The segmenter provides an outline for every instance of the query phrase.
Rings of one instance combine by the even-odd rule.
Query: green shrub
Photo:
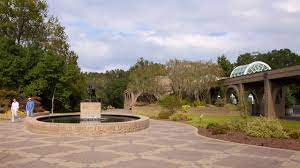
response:
[[[169,117],[170,120],[175,121],[187,121],[191,119],[191,118],[188,114],[180,112],[177,112],[173,114]]]
[[[182,101],[181,99],[181,105],[192,105],[192,102],[191,101],[187,99],[183,99]]]
[[[246,128],[245,127],[245,132],[250,136],[262,138],[286,138],[288,137],[282,126],[278,120],[276,120],[268,119],[264,117],[260,117],[248,122]]]
[[[286,131],[288,136],[293,139],[300,139],[300,129],[291,129]]]
[[[193,102],[194,107],[201,107],[205,105],[205,103],[203,101],[197,100]]]
[[[234,119],[228,122],[227,124],[228,126],[231,130],[244,131],[247,126],[248,121],[249,122],[248,118],[244,118],[243,117],[235,119]]]
[[[11,120],[12,114],[11,110],[7,110],[3,115],[0,115],[0,119],[9,120]],[[26,117],[26,112],[22,110],[18,110],[18,112],[17,112],[19,117],[23,117],[22,118]]]
[[[175,112],[168,110],[163,110],[159,112],[158,117],[160,119],[169,119],[169,117]]]
[[[159,101],[160,106],[163,108],[168,110],[169,111],[174,112],[181,108],[181,103],[180,99],[176,96],[167,96],[165,97],[164,97],[160,100]]]
[[[218,127],[219,124],[214,122],[211,122],[207,124],[206,128],[208,129],[212,129]]]
[[[114,109],[116,108],[111,105],[109,105],[108,104],[107,109]]]
[[[10,110],[10,106],[13,98],[17,98],[18,95],[16,91],[12,90],[10,90],[0,89],[0,113],[4,113],[9,110]]]
[[[182,105],[182,111],[185,113],[187,113],[191,107],[190,105]]]
[[[216,100],[215,105],[218,107],[222,107],[226,104],[225,103],[224,99],[220,99],[220,98]]]
[[[208,129],[210,129],[213,135],[222,134],[226,134],[229,129],[227,125],[222,125],[217,123],[211,122],[212,123],[208,123],[206,127]]]

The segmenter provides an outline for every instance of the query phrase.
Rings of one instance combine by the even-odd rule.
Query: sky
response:
[[[300,50],[300,0],[195,0],[47,0],[49,7],[49,13],[59,18],[68,36],[71,47],[79,56],[78,64],[83,72],[102,72],[115,69],[127,69],[135,63],[141,57],[151,61],[164,63],[171,59],[176,59],[212,61],[216,61],[217,57],[223,54],[227,56],[231,61],[235,61],[238,55],[248,52],[266,52],[275,49],[288,48],[299,54]]]

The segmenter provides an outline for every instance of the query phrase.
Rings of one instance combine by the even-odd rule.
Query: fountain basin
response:
[[[133,132],[145,129],[149,127],[149,118],[144,116],[125,114],[105,113],[101,115],[101,120],[97,121],[80,121],[80,113],[69,113],[67,114],[59,114],[43,116],[33,117],[34,118],[28,117],[25,120],[25,127],[30,131],[36,133],[57,135],[82,136],[99,136],[104,135],[119,134]]]
[[[139,117],[133,116],[118,115],[102,114],[102,117],[97,119],[82,119],[81,116],[77,115],[67,115],[49,116],[43,117],[36,119],[39,121],[53,123],[88,123],[92,124],[103,123],[124,122],[131,121],[139,119]]]

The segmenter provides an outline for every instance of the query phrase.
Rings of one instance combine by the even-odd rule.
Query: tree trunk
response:
[[[195,91],[194,93],[194,97],[196,101],[199,101],[199,96],[198,92]]]
[[[51,114],[53,114],[54,108],[54,102],[56,89],[55,87],[52,98]]]

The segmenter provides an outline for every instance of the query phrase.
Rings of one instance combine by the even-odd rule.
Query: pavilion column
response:
[[[272,92],[272,83],[265,75],[264,84],[264,112],[266,117],[271,118],[276,118],[276,114],[274,106],[275,106],[273,99]]]
[[[264,115],[264,90],[263,87],[261,91],[261,89],[257,89],[255,90],[256,94],[257,98],[256,96],[257,102],[257,108],[256,115]]]
[[[281,94],[280,109],[280,114],[279,112],[280,117],[285,117],[285,94],[286,94],[284,89],[281,87]]]
[[[272,91],[273,100],[275,108],[274,107],[275,111],[276,117],[284,117],[285,115],[285,90],[281,87],[283,86],[276,84],[275,86],[275,83],[272,83],[272,87],[273,93]]]
[[[242,103],[246,103],[245,100],[245,93],[244,84],[240,83],[239,86],[239,92],[237,93],[239,98],[239,104],[242,105]]]
[[[229,100],[228,101],[227,94],[225,91],[223,94],[224,101],[226,105],[227,104]]]

